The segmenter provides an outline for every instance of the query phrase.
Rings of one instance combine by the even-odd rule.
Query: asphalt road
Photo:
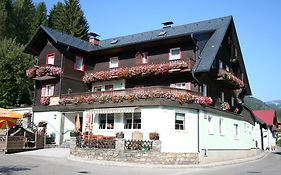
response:
[[[92,163],[85,163],[77,161],[67,160],[68,153],[68,149],[44,149],[46,150],[41,150],[29,152],[13,154],[0,155],[0,175],[65,175],[89,174],[94,175],[140,175],[183,175],[187,174],[198,175],[252,175],[256,174],[259,175],[281,175],[280,164],[281,166],[281,152],[271,153],[264,158],[263,159],[246,163],[232,165],[203,168],[163,168],[141,167],[112,166],[108,165],[100,165]]]

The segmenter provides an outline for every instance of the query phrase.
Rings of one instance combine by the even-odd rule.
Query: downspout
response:
[[[62,52],[61,57],[61,68],[60,83],[59,96],[61,99],[62,87],[63,89],[62,85],[63,75],[63,70],[64,58],[64,54],[69,50],[69,46],[67,46],[66,50]]]
[[[260,129],[261,135],[260,133],[261,139],[261,149],[264,150],[263,136],[262,124],[260,124]]]
[[[198,124],[197,122],[198,126],[197,125],[198,129],[197,127],[198,130],[198,144],[197,142],[198,146],[198,153],[200,153],[200,121],[199,108],[197,111]]]
[[[195,46],[195,56],[196,58],[195,59],[197,63],[198,59],[200,63],[201,59],[201,58],[198,52],[199,48],[196,41],[194,37],[194,35],[195,34],[191,33],[191,38]],[[197,64],[196,68],[194,65],[191,71],[192,76],[194,80],[198,83],[199,86],[200,84],[199,80],[195,77],[195,72],[198,67],[199,64]]]

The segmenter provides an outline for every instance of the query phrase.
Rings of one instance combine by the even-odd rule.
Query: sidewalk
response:
[[[131,167],[150,168],[207,168],[219,166],[237,164],[244,163],[253,161],[261,159],[267,156],[271,152],[267,152],[265,151],[260,154],[255,156],[242,159],[238,159],[234,160],[219,162],[205,164],[185,165],[170,165],[150,164],[143,164],[124,162],[107,161],[101,160],[89,160],[85,158],[69,155],[68,159],[73,161],[77,161],[82,162],[95,164],[99,165],[110,166],[118,166]]]

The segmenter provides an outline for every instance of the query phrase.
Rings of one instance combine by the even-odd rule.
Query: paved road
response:
[[[241,164],[206,168],[150,168],[115,166],[98,165],[91,163],[86,163],[68,160],[67,157],[69,154],[67,149],[57,148],[55,149],[41,150],[14,154],[0,155],[0,175],[46,175],[65,175],[80,174],[103,175],[149,175],[189,175],[187,174],[197,175],[252,175],[256,174],[261,175],[281,175],[280,164],[281,166],[281,152],[272,153],[261,160]]]

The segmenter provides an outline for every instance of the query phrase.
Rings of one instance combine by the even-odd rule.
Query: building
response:
[[[92,34],[88,42],[41,25],[26,47],[25,52],[35,56],[38,65],[27,70],[27,76],[35,80],[35,97],[33,109],[35,122],[44,121],[48,122],[47,131],[53,135],[54,141],[59,144],[69,140],[69,131],[74,130],[75,117],[79,116],[82,123],[82,132],[89,131],[99,135],[114,136],[116,132],[124,132],[126,139],[131,139],[136,131],[140,132],[143,140],[149,140],[149,133],[155,131],[160,134],[161,146],[161,152],[183,153],[188,152],[204,153],[204,157],[216,155],[219,150],[224,153],[221,159],[233,156],[233,152],[240,156],[248,156],[244,150],[250,151],[255,145],[252,136],[255,119],[251,114],[242,104],[245,95],[252,95],[233,19],[230,16],[178,26],[172,26],[172,22],[163,23],[163,28],[157,30],[103,40],[98,39],[98,34]]]
[[[257,127],[255,128],[259,128],[260,131],[258,132],[256,137],[261,139],[259,139],[257,140],[258,144],[258,148],[268,150],[274,151],[276,146],[276,140],[277,122],[276,111],[274,110],[255,110],[253,111],[254,115],[262,122],[257,122],[260,124],[255,126]]]

